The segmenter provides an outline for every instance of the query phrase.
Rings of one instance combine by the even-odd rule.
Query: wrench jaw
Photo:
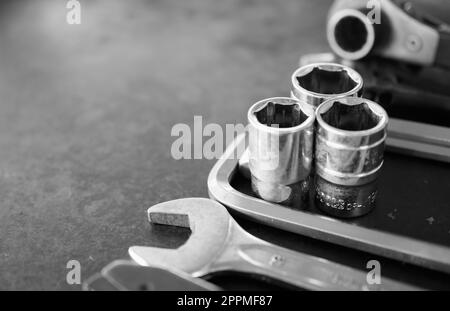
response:
[[[166,268],[175,268],[197,277],[202,276],[210,272],[209,268],[212,262],[219,257],[226,245],[229,238],[230,230],[234,221],[222,205],[209,199],[201,198],[191,198],[187,199],[175,200],[158,204],[148,209],[148,218],[151,223],[157,225],[169,225],[173,226],[186,227],[191,229],[191,234],[188,240],[180,247],[176,249],[164,249],[156,247],[138,246],[133,246],[129,248],[129,254],[134,261],[140,265],[145,266],[154,266]]]
[[[194,277],[200,277],[208,274],[230,270],[238,272],[243,272],[276,280],[298,287],[310,289],[326,289],[347,290],[355,284],[366,284],[366,273],[312,256],[288,250],[260,240],[244,230],[234,221],[223,206],[217,202],[207,199],[192,198],[172,201],[156,205],[150,209],[150,219],[167,225],[180,224],[191,228],[192,234],[186,243],[177,249],[163,249],[155,247],[134,246],[129,249],[129,253],[135,262],[143,266],[152,266],[177,271],[182,271]],[[386,289],[395,289],[410,290],[414,287],[384,278],[382,286]],[[159,215],[153,218],[152,213],[166,213],[171,216]],[[174,216],[170,214],[183,215],[188,215],[187,222],[185,216]]]
[[[150,223],[162,225],[167,225],[180,227],[187,228],[191,229],[192,232],[194,228],[189,220],[189,215],[185,214],[177,213],[175,213],[153,212],[151,207],[149,210],[148,208],[148,219]]]

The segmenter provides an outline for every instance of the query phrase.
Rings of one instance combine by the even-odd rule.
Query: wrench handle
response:
[[[381,277],[381,284],[369,284],[367,281],[367,272],[362,271],[317,257],[293,251],[261,241],[261,243],[249,244],[241,244],[237,245],[237,252],[238,256],[233,260],[227,262],[227,269],[247,273],[263,276],[305,289],[312,290],[419,290],[419,288],[385,278]]]

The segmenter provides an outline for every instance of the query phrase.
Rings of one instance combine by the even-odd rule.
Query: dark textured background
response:
[[[256,100],[277,95],[288,95],[289,78],[301,54],[327,50],[324,34],[324,18],[330,1],[287,0],[283,1],[178,1],[174,0],[146,1],[82,1],[82,25],[73,26],[65,23],[65,1],[47,1],[1,1],[0,9],[0,289],[80,289],[66,284],[66,263],[73,258],[81,262],[83,280],[112,260],[126,257],[128,247],[134,244],[173,247],[181,244],[189,233],[184,230],[152,228],[147,224],[145,210],[153,204],[176,198],[207,195],[206,179],[214,161],[202,160],[173,160],[170,154],[172,125],[180,122],[192,124],[194,115],[202,115],[205,123],[244,123],[247,109]],[[239,221],[252,233],[288,247],[309,248],[310,252],[343,261],[364,270],[366,259],[372,257],[246,222]]]

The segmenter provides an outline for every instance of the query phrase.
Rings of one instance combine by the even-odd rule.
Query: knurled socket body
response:
[[[309,182],[309,176],[311,171],[313,155],[314,127],[315,116],[312,107],[295,99],[284,97],[277,97],[262,100],[251,106],[248,112],[249,130],[249,151],[250,157],[249,164],[251,176],[252,190],[261,198],[271,202],[289,204],[304,196],[308,192]]]
[[[330,99],[338,97],[359,96],[361,95],[363,84],[363,80],[360,74],[352,68],[340,64],[330,63],[312,63],[298,68],[293,74],[291,80],[292,85],[291,92],[291,96],[310,105],[315,109],[323,102]]]
[[[388,116],[386,112],[380,105],[367,99],[355,97],[345,97],[326,101],[319,106],[316,111],[317,126],[315,144],[315,170],[318,175],[328,181],[338,185],[353,186],[366,184],[376,179],[382,166],[388,120]]]

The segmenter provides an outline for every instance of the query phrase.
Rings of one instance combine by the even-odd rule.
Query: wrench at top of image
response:
[[[216,291],[221,289],[213,284],[201,279],[192,277],[181,271],[169,270],[159,267],[146,267],[140,266],[129,260],[115,260],[103,268],[101,272],[89,278],[83,285],[83,290],[92,291]]]

